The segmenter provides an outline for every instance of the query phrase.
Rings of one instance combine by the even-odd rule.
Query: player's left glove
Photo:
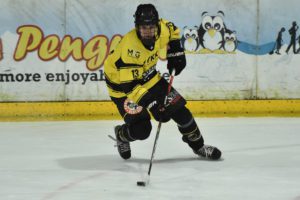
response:
[[[179,75],[186,65],[186,60],[185,53],[183,47],[182,47],[179,39],[177,40],[173,40],[169,42],[167,52],[167,61],[168,59],[167,67],[169,71],[170,75],[174,69],[175,71],[175,76]]]

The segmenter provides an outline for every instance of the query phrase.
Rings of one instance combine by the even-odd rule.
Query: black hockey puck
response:
[[[137,186],[141,186],[145,187],[146,185],[146,183],[142,181],[138,181],[137,184]]]

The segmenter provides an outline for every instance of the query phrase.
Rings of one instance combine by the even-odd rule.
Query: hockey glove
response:
[[[174,69],[175,71],[175,76],[179,75],[186,65],[186,59],[184,50],[179,39],[178,40],[174,40],[169,42],[169,44],[167,52],[167,61],[168,59],[167,67],[169,71],[170,75]]]
[[[164,106],[158,104],[157,101],[154,101],[150,104],[149,104],[148,108],[152,114],[156,121],[161,121],[163,123],[168,122],[170,120],[170,116],[168,115]]]

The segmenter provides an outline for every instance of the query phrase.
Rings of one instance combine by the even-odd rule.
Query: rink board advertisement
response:
[[[278,0],[230,0],[224,1],[220,0],[206,1],[189,0],[184,2],[177,0],[164,0],[162,1],[152,1],[159,13],[160,17],[173,22],[181,31],[181,41],[186,53],[187,65],[181,75],[175,78],[174,85],[188,100],[241,99],[291,99],[300,98],[300,45],[298,25],[300,17],[297,0],[282,1]],[[142,1],[60,0],[45,1],[41,0],[12,1],[8,0],[1,0],[0,5],[0,40],[0,101],[4,102],[33,101],[94,101],[109,100],[103,72],[103,64],[109,52],[114,49],[123,36],[134,27],[133,15],[138,4],[148,2]],[[167,77],[166,63],[163,52],[157,67],[161,73]],[[211,36],[208,32],[214,32]]]

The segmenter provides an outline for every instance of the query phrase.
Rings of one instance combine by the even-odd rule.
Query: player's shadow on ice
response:
[[[135,158],[133,157],[128,160],[124,160],[117,155],[101,155],[97,156],[91,156],[79,157],[65,158],[57,160],[57,163],[62,167],[66,169],[79,170],[108,170],[136,172],[138,169],[138,165],[144,164],[147,165],[149,164],[149,158]],[[215,161],[210,161],[206,159],[202,159],[196,156],[194,157],[177,157],[161,159],[155,159],[153,163],[160,164],[171,164],[180,162],[197,161],[201,160],[202,161],[216,162],[224,160],[222,159]]]

